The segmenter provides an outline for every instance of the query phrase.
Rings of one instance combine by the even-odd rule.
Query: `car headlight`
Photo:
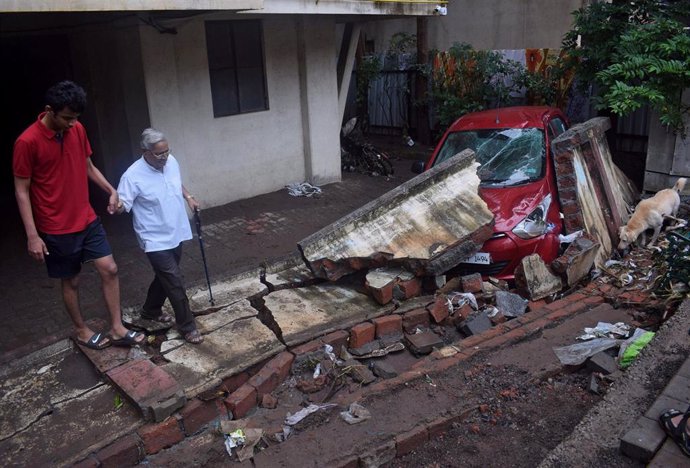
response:
[[[529,239],[541,236],[550,230],[551,227],[547,221],[546,217],[552,200],[551,194],[548,194],[534,210],[517,225],[515,227],[512,231],[515,235],[522,239]]]

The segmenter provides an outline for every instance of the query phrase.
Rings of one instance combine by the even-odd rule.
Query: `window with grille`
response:
[[[264,110],[268,109],[265,74],[262,25],[260,20],[242,20],[240,21],[209,21],[205,23],[207,48],[214,117],[219,117]]]

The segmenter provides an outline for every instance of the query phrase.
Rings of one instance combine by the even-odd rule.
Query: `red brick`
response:
[[[490,329],[482,332],[479,336],[486,340],[497,336],[503,333],[504,332],[501,328],[497,327],[493,327]]]
[[[243,385],[248,381],[250,377],[249,373],[245,372],[241,372],[223,380],[220,389],[230,394]]]
[[[410,452],[423,445],[428,439],[428,432],[425,426],[420,426],[404,433],[400,434],[395,437],[396,452],[396,456],[401,456]]]
[[[382,305],[388,304],[392,300],[393,296],[393,290],[395,285],[395,281],[391,281],[391,282],[380,288],[372,287],[367,281],[366,286],[375,301]]]
[[[552,322],[547,318],[541,318],[532,322],[527,325],[527,329],[530,331],[535,331],[540,329],[550,324]]]
[[[452,428],[453,419],[448,417],[442,417],[435,420],[427,424],[427,428],[429,435],[429,439],[432,440],[450,431]]]
[[[470,304],[465,304],[456,311],[456,314],[463,320],[467,319],[467,318],[473,311],[473,310]]]
[[[475,335],[467,338],[465,338],[459,343],[461,344],[463,348],[467,348],[475,346],[481,343],[485,338],[481,335]]]
[[[372,320],[375,326],[375,335],[377,338],[383,336],[402,333],[402,317],[396,314],[394,314],[376,318]]]
[[[429,313],[436,323],[440,323],[444,321],[449,315],[449,303],[445,295],[440,295],[436,297],[435,302],[428,307]]]
[[[323,344],[321,340],[316,339],[300,345],[295,347],[290,350],[294,355],[299,356],[313,352],[318,350],[322,348]]]
[[[590,305],[601,304],[605,302],[606,302],[604,297],[600,296],[588,296],[584,301],[586,304]]]
[[[405,281],[400,281],[397,285],[404,294],[405,299],[409,299],[420,295],[422,291],[422,283],[421,279],[415,277],[415,278]]]
[[[291,352],[283,351],[268,362],[266,366],[271,369],[275,370],[278,376],[279,384],[285,380],[290,374],[291,367],[294,360],[294,356]]]
[[[546,302],[542,299],[543,300],[533,301],[529,301],[528,306],[528,310],[531,311],[535,311],[540,309],[546,305]]]
[[[425,327],[429,327],[429,315],[428,311],[424,308],[420,308],[405,313],[402,317],[402,327],[406,333],[412,333],[416,327],[420,326]]]
[[[165,448],[172,446],[184,439],[185,437],[180,428],[177,419],[173,417],[171,417],[160,423],[146,425],[138,429],[138,433],[142,440],[147,454],[154,454]]]
[[[348,332],[344,330],[338,330],[333,332],[322,337],[321,340],[324,344],[328,344],[332,346],[337,354],[342,346],[348,347],[349,336]]]
[[[234,419],[242,418],[247,415],[250,410],[257,404],[257,392],[255,388],[249,384],[245,384],[230,395],[223,401],[227,407],[233,414]]]
[[[465,292],[477,293],[483,291],[483,283],[482,279],[481,274],[475,272],[474,274],[463,276],[460,278],[462,290]]]
[[[132,435],[126,435],[107,446],[97,452],[96,456],[100,462],[103,468],[119,468],[123,466],[133,466],[143,459],[144,453],[143,449],[139,444],[139,439]]]
[[[188,402],[180,412],[184,426],[185,434],[188,436],[195,433],[212,421],[220,416],[214,401],[206,402],[196,399],[195,399]]]
[[[99,465],[99,461],[92,456],[90,456],[73,465],[72,464],[72,468],[97,468]]]
[[[278,370],[267,365],[265,365],[259,372],[250,378],[247,384],[255,388],[256,389],[257,397],[260,400],[264,394],[271,393],[283,381],[279,379]]]
[[[369,322],[363,322],[352,327],[350,333],[350,341],[349,339],[350,348],[356,349],[374,340],[375,336],[375,325]]]
[[[582,301],[587,297],[586,295],[579,292],[576,292],[565,297],[564,299],[572,303],[576,303]]]

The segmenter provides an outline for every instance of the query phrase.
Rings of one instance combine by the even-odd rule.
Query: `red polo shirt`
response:
[[[43,112],[35,122],[23,132],[15,142],[13,158],[13,172],[16,177],[31,179],[30,193],[33,215],[38,231],[48,234],[62,234],[78,232],[84,230],[88,224],[96,219],[96,215],[89,202],[87,167],[87,158],[91,157],[92,151],[84,127],[78,122],[70,129],[63,132],[63,142],[56,138],[56,133],[45,126],[40,120],[45,116]]]

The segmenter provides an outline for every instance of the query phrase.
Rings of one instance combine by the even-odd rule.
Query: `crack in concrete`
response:
[[[279,325],[273,316],[270,310],[266,307],[263,299],[264,295],[250,299],[250,304],[258,313],[258,318],[261,322],[265,326],[274,333],[276,337],[281,343],[287,347],[287,345],[284,340],[282,331]]]
[[[48,408],[40,413],[37,417],[22,428],[18,429],[13,433],[5,437],[0,439],[0,443],[12,438],[26,431],[45,417],[51,415],[57,407],[63,405],[63,404],[80,398],[85,395],[106,385],[105,383],[100,383],[74,396],[53,402],[50,402]]]

